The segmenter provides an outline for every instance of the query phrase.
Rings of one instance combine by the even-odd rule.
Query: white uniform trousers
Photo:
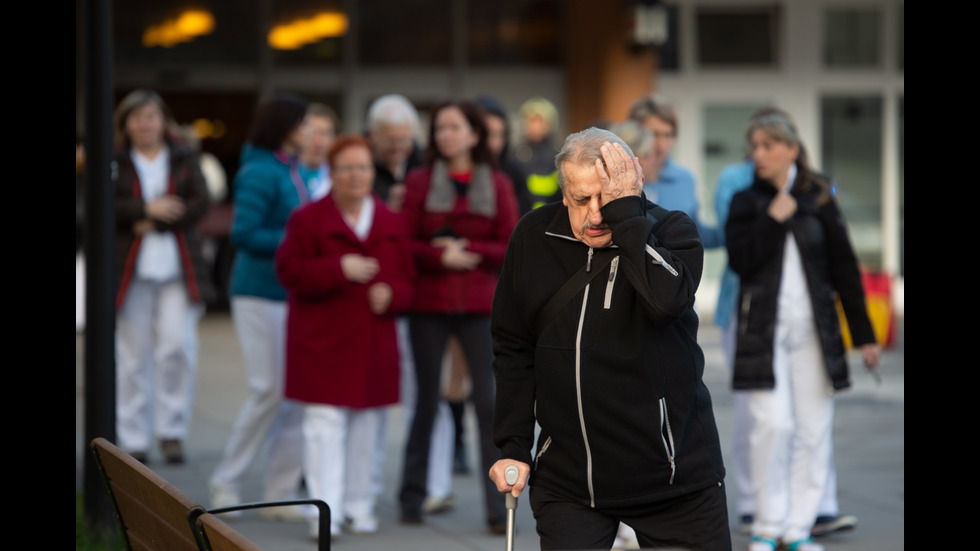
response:
[[[304,468],[308,489],[311,497],[325,501],[331,509],[331,521],[335,533],[347,517],[357,522],[374,519],[376,498],[373,463],[371,459],[376,451],[377,436],[387,407],[357,409],[321,404],[305,404],[302,427],[305,441]]]
[[[234,296],[231,300],[231,311],[237,335],[242,350],[249,394],[236,419],[222,459],[211,478],[211,484],[234,496],[240,497],[240,490],[250,468],[264,444],[268,444],[268,460],[265,474],[263,500],[286,500],[295,498],[302,474],[303,450],[302,417],[302,405],[283,399],[285,349],[285,338],[287,307],[285,302],[244,296]]]
[[[125,300],[116,317],[116,398],[117,436],[120,447],[128,452],[147,452],[153,438],[184,440],[188,433],[196,387],[198,351],[198,322],[204,310],[203,305],[191,302],[183,280],[177,279],[164,283],[135,279],[130,284]]]
[[[831,448],[834,400],[824,366],[820,344],[811,318],[786,323],[781,319],[777,324],[774,346],[773,367],[775,379],[775,389],[748,391],[748,407],[752,425],[749,437],[752,486],[757,499],[753,533],[795,541],[808,537],[826,488]]]
[[[732,461],[728,470],[731,474],[737,491],[736,502],[736,511],[739,516],[755,514],[755,497],[751,482],[749,452],[749,437],[752,423],[748,408],[748,391],[733,391],[733,444]],[[837,495],[836,472],[833,456],[832,438],[828,470],[827,483],[818,510],[818,515],[838,516],[839,512]],[[738,324],[734,320],[722,329],[721,340],[722,349],[728,366],[733,370],[735,351],[735,330]]]

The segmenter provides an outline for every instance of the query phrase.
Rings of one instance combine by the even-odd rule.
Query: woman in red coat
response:
[[[328,157],[334,183],[330,195],[293,213],[276,258],[277,275],[288,294],[285,397],[304,403],[305,473],[311,496],[325,501],[332,510],[331,536],[339,533],[346,518],[352,532],[370,533],[377,530],[370,464],[378,432],[382,427],[384,407],[398,402],[399,361],[394,316],[411,306],[414,271],[404,222],[372,194],[374,171],[370,146],[359,136],[343,136],[337,140]],[[316,530],[316,519],[311,519],[311,529]]]
[[[485,473],[500,455],[491,438],[494,387],[490,325],[491,302],[510,236],[519,216],[512,183],[504,173],[494,167],[488,150],[484,111],[473,101],[459,100],[442,102],[432,112],[427,166],[411,171],[406,178],[406,195],[402,211],[412,240],[412,249],[419,272],[410,320],[410,334],[415,370],[417,396],[406,449],[402,486],[399,497],[402,523],[420,523],[422,506],[425,497],[432,428],[440,396],[440,383],[443,359],[449,339],[456,336],[466,357],[472,386],[471,395],[480,429],[481,461]],[[506,515],[503,496],[487,478],[485,486],[486,519],[492,532],[502,533]]]

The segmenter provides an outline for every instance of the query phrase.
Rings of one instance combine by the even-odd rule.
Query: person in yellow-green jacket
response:
[[[528,100],[521,106],[520,113],[523,123],[524,140],[514,149],[514,157],[523,168],[526,175],[526,184],[532,209],[561,199],[554,159],[558,150],[553,139],[553,133],[557,130],[558,122],[557,110],[551,102],[541,97],[536,97]]]

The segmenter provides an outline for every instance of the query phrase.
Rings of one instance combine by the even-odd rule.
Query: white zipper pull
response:
[[[588,253],[586,272],[590,272],[591,268],[591,262],[593,257],[593,253],[594,251],[592,247],[590,247]]]

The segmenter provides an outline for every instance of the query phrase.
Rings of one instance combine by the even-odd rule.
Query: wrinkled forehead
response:
[[[563,165],[565,181],[564,191],[566,195],[572,198],[581,198],[588,197],[599,194],[601,187],[601,179],[594,163],[584,163],[570,160]]]

